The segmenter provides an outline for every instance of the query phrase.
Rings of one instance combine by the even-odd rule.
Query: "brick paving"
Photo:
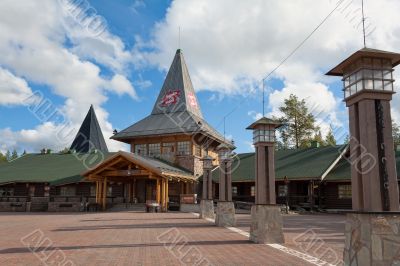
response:
[[[310,255],[333,264],[343,264],[343,252],[345,240],[345,215],[329,214],[320,214],[299,214],[283,215],[283,228],[285,239],[285,246]],[[251,217],[248,213],[236,214],[237,222],[237,228],[247,232],[250,232],[250,221]]]
[[[125,212],[115,212],[113,213],[90,213],[86,214],[76,213],[69,214],[33,213],[0,213],[0,265],[63,265],[119,265],[193,265],[195,261],[200,265],[313,265],[301,259],[266,245],[249,243],[248,238],[225,228],[219,228],[207,221],[199,219],[188,213],[162,213],[158,214]],[[304,248],[293,243],[293,239],[311,227],[329,246],[342,253],[344,238],[343,233],[344,227],[344,217],[338,216],[314,215],[295,215],[284,217],[286,242],[285,246],[304,252]],[[248,231],[249,214],[238,214],[238,228]],[[308,254],[319,257],[315,251],[316,247],[311,245]],[[302,237],[301,242],[310,244],[312,240]]]

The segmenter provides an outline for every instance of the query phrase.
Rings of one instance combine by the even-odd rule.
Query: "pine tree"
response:
[[[14,149],[11,155],[11,160],[14,160],[18,158],[19,156],[16,150]]]
[[[315,137],[311,140],[318,143],[320,147],[321,146],[326,146],[325,140],[324,142],[320,129],[319,131],[319,127],[318,130],[317,129],[314,136]]]
[[[333,132],[332,126],[330,126],[330,129],[325,139],[326,145],[335,146],[336,146],[336,140],[334,135]]]
[[[349,135],[346,135],[345,140],[344,138],[343,144],[349,144],[350,138],[349,140]]]
[[[392,122],[392,130],[393,140],[395,148],[396,150],[398,144],[399,146],[400,144],[400,128],[393,120]]]
[[[11,161],[11,153],[8,149],[5,155],[7,162]]]
[[[279,130],[281,134],[282,140],[284,147],[288,147],[294,145],[295,148],[304,147],[309,145],[311,139],[310,136],[312,136],[316,129],[314,116],[308,111],[305,100],[299,100],[297,96],[291,94],[288,99],[285,99],[284,105],[279,108],[283,115],[279,120],[284,124]]]
[[[3,163],[7,162],[7,160],[6,156],[2,153],[0,151],[0,164]]]
[[[27,154],[26,150],[24,150],[21,156],[23,156]]]

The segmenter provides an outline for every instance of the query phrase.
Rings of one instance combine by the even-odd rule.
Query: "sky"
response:
[[[126,145],[109,139],[114,129],[122,130],[150,114],[176,50],[182,48],[203,114],[206,120],[219,131],[235,141],[238,153],[252,151],[251,133],[245,128],[262,115],[262,80],[273,71],[264,82],[265,96],[265,111],[267,116],[280,116],[279,107],[291,93],[306,101],[324,136],[331,126],[340,144],[348,133],[348,112],[342,100],[341,82],[339,77],[327,77],[325,73],[363,46],[361,19],[361,1],[351,0],[294,1],[253,0],[245,1],[217,0],[56,0],[26,1],[1,0],[0,8],[0,151],[12,150],[36,152],[43,148],[58,150],[69,147],[91,104],[93,104],[109,148],[113,151],[130,149]],[[397,21],[400,0],[365,0],[367,47],[400,52],[400,25]],[[395,121],[400,122],[400,95],[396,94],[392,102],[392,115]],[[395,78],[400,76],[395,70]]]

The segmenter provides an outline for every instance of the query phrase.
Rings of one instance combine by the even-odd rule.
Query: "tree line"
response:
[[[4,155],[1,151],[0,154],[0,164],[3,163],[9,162],[18,158],[26,154],[26,151],[24,151],[20,156],[18,153],[15,149],[12,151],[7,150],[5,154]]]
[[[310,147],[313,142],[317,143],[321,146],[335,146],[337,143],[332,125],[324,138],[322,135],[320,126],[316,122],[316,117],[310,112],[304,99],[299,99],[296,95],[292,94],[286,99],[285,99],[283,104],[279,109],[283,115],[279,117],[274,118],[284,124],[277,130],[280,134],[280,138],[277,142],[277,149],[303,148]],[[395,147],[400,144],[400,128],[396,123],[392,122],[393,132],[393,138]],[[348,143],[349,138],[347,135],[342,143]]]

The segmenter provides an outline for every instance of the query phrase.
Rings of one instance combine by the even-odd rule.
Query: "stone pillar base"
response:
[[[283,221],[282,219],[280,207],[276,205],[253,205],[251,209],[251,220],[250,237],[250,241],[261,244],[284,243],[284,237],[282,227]]]
[[[216,217],[215,222],[216,225],[222,227],[227,227],[236,226],[234,202],[218,202],[217,205],[217,213]]]
[[[400,213],[395,214],[391,213],[348,213],[347,216],[345,231],[345,235],[344,262],[345,265],[396,265],[400,264]]]
[[[200,215],[199,217],[204,219],[208,218],[211,219],[215,219],[214,206],[213,200],[201,200],[200,207]]]

